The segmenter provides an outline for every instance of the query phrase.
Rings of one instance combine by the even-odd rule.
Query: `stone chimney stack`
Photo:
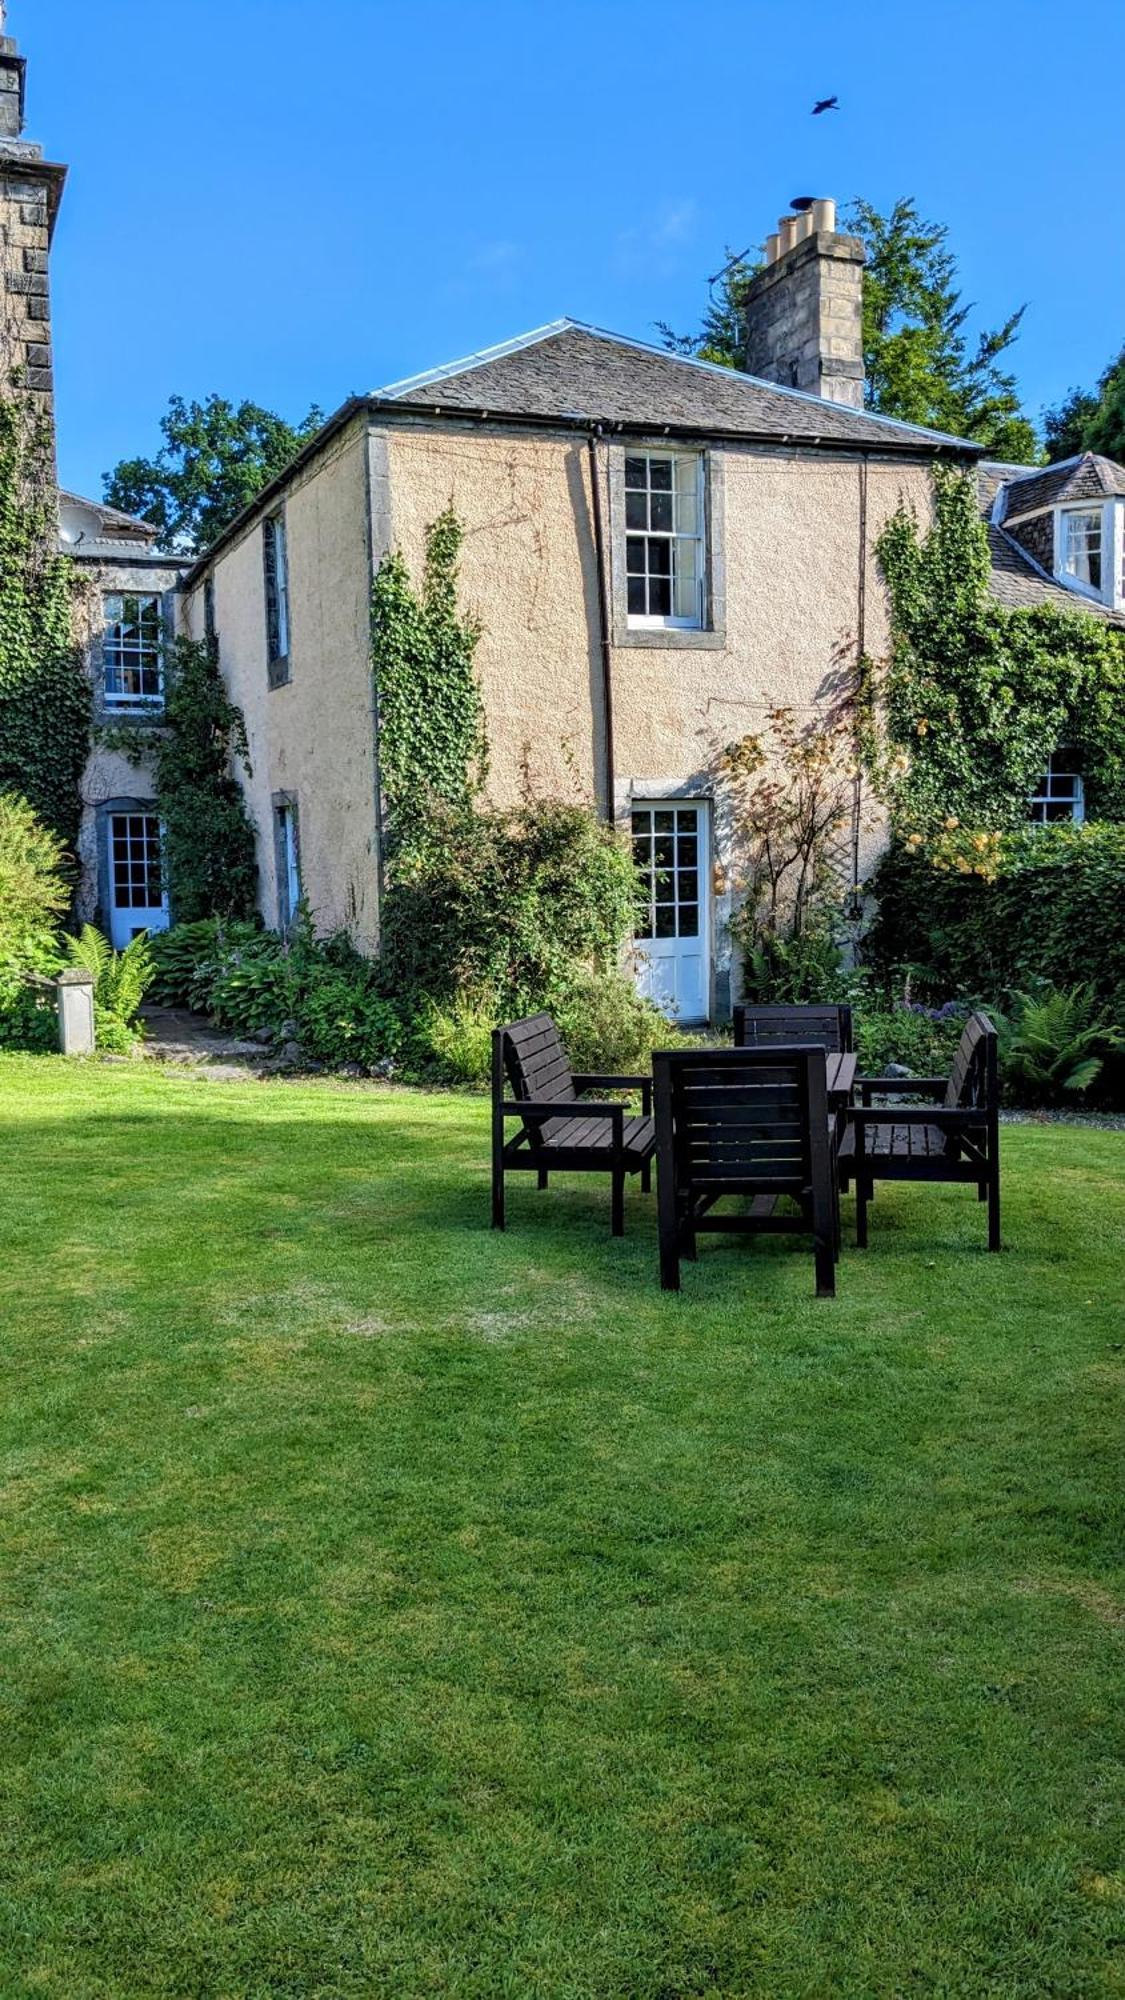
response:
[[[25,394],[50,427],[50,445],[53,452],[54,403],[50,329],[48,264],[50,243],[67,169],[45,160],[40,146],[24,139],[25,64],[12,37],[0,32],[0,395]],[[4,8],[0,0],[0,31],[4,26]]]
[[[766,265],[749,286],[745,308],[745,364],[749,374],[860,409],[863,403],[862,292],[864,249],[859,239],[836,232],[836,206],[834,200],[803,197],[791,204],[793,212],[781,219],[765,245]]]

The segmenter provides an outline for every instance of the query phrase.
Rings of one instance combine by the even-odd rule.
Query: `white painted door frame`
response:
[[[631,804],[634,857],[647,895],[648,915],[646,929],[635,936],[638,989],[671,1017],[687,1025],[707,1022],[711,1009],[712,905],[710,804],[705,798],[635,798]]]

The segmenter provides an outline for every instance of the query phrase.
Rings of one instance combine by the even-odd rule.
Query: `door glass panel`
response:
[[[678,935],[682,937],[696,937],[699,933],[698,906],[694,904],[686,905],[680,904],[678,914]]]
[[[673,905],[660,904],[655,907],[655,926],[653,935],[657,938],[673,938],[676,934],[676,911]]]

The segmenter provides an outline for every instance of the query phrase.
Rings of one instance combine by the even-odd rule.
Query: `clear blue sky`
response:
[[[249,396],[292,417],[566,314],[647,339],[657,318],[691,328],[724,250],[758,243],[797,193],[862,194],[881,207],[911,192],[926,215],[948,222],[979,325],[1028,302],[1015,360],[1031,414],[1100,372],[1125,330],[1123,91],[1124,0],[971,0],[804,0],[555,0],[464,0],[305,0],[10,0],[8,24],[29,60],[28,133],[71,168],[52,260],[63,482],[94,494],[118,457],[154,450],[168,394]],[[811,119],[814,98],[836,93],[841,112]]]

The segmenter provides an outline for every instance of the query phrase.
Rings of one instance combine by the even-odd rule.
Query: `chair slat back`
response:
[[[843,1053],[853,1048],[852,1009],[845,1005],[770,1005],[742,1004],[733,1009],[735,1047],[768,1046],[772,1044],[793,1045],[816,1043],[834,1053]]]
[[[813,1119],[826,1129],[826,1070],[822,1046],[710,1051],[675,1051],[654,1055],[654,1081],[659,1129],[661,1096],[670,1107],[674,1174],[677,1195],[769,1192],[778,1193],[807,1189],[810,1184]]]
[[[570,1062],[553,1018],[546,1012],[507,1025],[501,1031],[504,1055],[504,1067],[513,1098],[530,1101],[577,1102]],[[538,1151],[557,1129],[558,1120],[528,1122],[525,1126],[531,1151]]]
[[[994,1107],[998,1093],[997,1033],[992,1023],[984,1013],[974,1012],[967,1021],[954,1057],[944,1099],[946,1108],[980,1108],[984,1110]]]

